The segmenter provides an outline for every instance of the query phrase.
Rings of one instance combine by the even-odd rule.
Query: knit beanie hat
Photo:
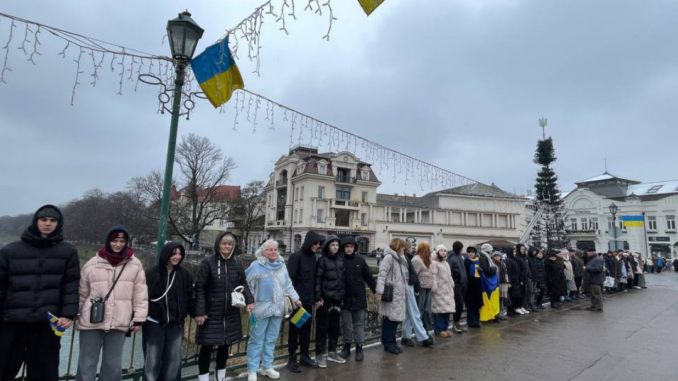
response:
[[[481,251],[485,253],[489,254],[494,250],[491,244],[486,243],[481,246]]]
[[[37,213],[37,219],[44,218],[53,218],[57,220],[61,220],[61,213],[59,213],[59,211],[52,207],[46,207],[42,209]]]
[[[112,231],[111,231],[108,237],[109,242],[114,240],[115,239],[122,238],[126,240],[124,241],[129,241],[129,236],[127,232],[122,230],[114,230]]]

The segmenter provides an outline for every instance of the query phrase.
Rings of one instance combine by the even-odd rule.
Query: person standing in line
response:
[[[125,337],[129,331],[138,332],[146,320],[148,312],[148,297],[145,273],[141,263],[134,255],[133,251],[128,247],[129,233],[125,227],[119,225],[110,228],[105,237],[105,243],[95,256],[86,263],[82,270],[79,289],[80,313],[74,328],[80,331],[78,367],[76,381],[94,381],[97,377],[97,367],[101,359],[101,368],[99,373],[98,381],[118,381],[122,379],[122,359]],[[104,305],[102,313],[97,315],[94,303]]]
[[[509,299],[507,315],[510,317],[516,317],[524,314],[528,311],[523,312],[522,305],[522,293],[520,285],[520,265],[515,258],[514,249],[509,247],[507,250],[507,256],[504,261],[507,271],[509,287],[508,292],[508,299]]]
[[[552,251],[548,254],[545,264],[546,275],[550,297],[550,304],[552,309],[559,309],[561,306],[560,301],[560,297],[565,295],[567,288],[567,281],[565,275],[565,266],[561,259],[558,256],[556,252]]]
[[[345,291],[345,282],[344,273],[345,269],[344,260],[339,254],[340,241],[338,237],[329,235],[323,245],[321,257],[317,261],[317,271],[315,287],[316,325],[316,362],[320,368],[327,368],[327,360],[344,365],[346,360],[340,357],[337,352],[338,340],[341,328],[340,320],[342,303]]]
[[[481,277],[483,284],[484,304],[480,312],[480,318],[481,322],[488,322],[486,321],[499,322],[496,318],[500,311],[498,292],[495,291],[498,287],[497,278],[497,268],[493,261],[491,256],[495,249],[491,245],[486,243],[481,246],[479,257],[480,266],[482,270]]]
[[[288,273],[293,283],[293,286],[300,297],[303,307],[311,316],[300,328],[293,324],[289,326],[288,348],[289,358],[287,365],[287,369],[294,373],[301,373],[300,365],[312,368],[317,368],[318,364],[310,355],[310,347],[313,312],[315,301],[317,267],[316,253],[325,239],[322,235],[310,230],[306,235],[303,243],[299,249],[291,255],[287,264]],[[300,358],[297,357],[297,350],[300,346],[301,352]]]
[[[537,290],[535,307],[539,309],[544,310],[543,303],[543,299],[546,294],[547,285],[546,284],[546,276],[545,272],[543,254],[543,250],[537,248],[535,255],[534,266],[535,264],[535,271],[532,273],[536,275],[536,285],[535,290]]]
[[[176,380],[180,372],[184,323],[187,316],[193,317],[194,300],[193,295],[193,279],[189,271],[181,265],[185,257],[185,249],[180,243],[169,242],[163,247],[158,265],[148,268],[145,273],[149,299],[149,313],[146,321],[142,326],[142,346],[145,359],[144,374],[146,381],[153,381]]]
[[[377,267],[378,265],[379,267],[382,256],[382,250],[379,248],[377,248],[375,255],[377,262]]]
[[[447,258],[447,248],[443,245],[438,245],[431,265],[431,271],[433,280],[432,295],[432,311],[434,315],[435,327],[435,334],[439,337],[447,338],[452,336],[452,333],[448,331],[450,314],[455,312],[454,291],[454,283],[449,265],[446,260]]]
[[[508,295],[508,291],[510,287],[506,265],[502,259],[502,253],[498,252],[493,252],[492,258],[498,270],[497,274],[498,278],[500,297],[500,313],[496,319],[499,320],[507,320],[506,316],[504,316],[507,305]]]
[[[382,334],[381,341],[386,352],[396,355],[402,353],[402,348],[397,345],[396,339],[396,335],[398,324],[404,321],[407,315],[406,308],[408,289],[408,266],[404,254],[406,243],[403,239],[395,238],[390,241],[389,246],[384,251],[384,259],[380,265],[375,298],[379,303],[379,313],[382,318]],[[392,300],[381,300],[387,288],[391,290]]]
[[[58,376],[60,337],[55,335],[47,319],[49,312],[58,318],[57,325],[62,329],[69,329],[78,313],[78,288],[81,276],[77,249],[63,238],[64,216],[58,208],[52,205],[46,205],[39,208],[34,214],[31,224],[22,234],[20,240],[0,248],[0,380],[13,380],[19,372],[22,362],[25,366],[26,381],[56,381]]]
[[[520,272],[521,292],[523,296],[523,303],[521,307],[523,312],[527,313],[532,312],[538,312],[538,309],[534,308],[533,275],[530,268],[527,256],[527,247],[521,243],[516,246],[515,260],[520,264]]]
[[[644,261],[643,261],[640,253],[637,252],[633,254],[633,255],[638,264],[636,271],[636,285],[637,287],[642,289],[646,288],[644,273],[645,273],[644,268]]]
[[[406,303],[407,315],[402,327],[402,335],[401,344],[412,347],[416,346],[414,342],[411,338],[414,331],[417,341],[422,342],[425,347],[433,346],[433,340],[429,336],[421,319],[421,313],[418,307],[417,298],[421,291],[419,279],[412,263],[413,256],[411,243],[406,240],[404,255],[408,265],[408,293]]]
[[[574,288],[570,296],[574,299],[583,299],[584,297],[580,291],[582,287],[583,280],[584,274],[584,262],[581,257],[584,255],[584,252],[580,250],[570,249],[570,261],[572,265],[574,278]]]
[[[602,288],[605,278],[603,259],[598,256],[595,251],[595,248],[591,248],[586,251],[589,259],[586,266],[585,271],[586,282],[588,283],[591,296],[591,306],[587,308],[587,310],[601,312],[603,311],[603,303]]]
[[[254,309],[252,313],[257,324],[250,325],[250,334],[247,346],[247,359],[248,381],[257,381],[257,373],[273,379],[280,379],[280,374],[273,367],[275,346],[279,335],[283,317],[285,313],[285,298],[289,298],[294,305],[301,307],[302,303],[293,287],[282,257],[278,252],[278,243],[274,240],[266,240],[255,252],[256,259],[245,272],[249,287],[254,296]]]
[[[431,271],[431,249],[428,242],[422,242],[417,245],[416,255],[412,258],[412,265],[416,275],[419,280],[420,288],[417,297],[417,305],[420,312],[421,318],[424,328],[427,332],[434,329],[431,309],[432,297],[433,277]],[[408,344],[403,342],[404,346]]]
[[[468,271],[464,263],[464,259],[461,254],[464,246],[460,241],[455,241],[453,244],[453,248],[452,253],[448,253],[447,261],[450,267],[452,277],[454,282],[455,312],[453,315],[453,325],[452,332],[459,334],[467,331],[467,328],[461,325],[461,318],[464,306],[468,281]]]
[[[473,247],[469,246],[467,249],[467,254],[464,263],[468,279],[465,301],[467,312],[467,326],[473,328],[481,328],[480,321],[480,310],[483,306],[484,303],[482,294],[483,292],[480,273],[481,271],[480,262],[477,256],[477,250]]]
[[[243,336],[240,308],[232,305],[231,293],[241,286],[246,305],[245,312],[251,312],[254,308],[254,299],[248,285],[246,276],[242,263],[235,257],[236,241],[235,235],[229,232],[222,232],[216,238],[214,248],[215,254],[207,257],[202,261],[195,277],[195,319],[198,326],[196,332],[196,343],[201,346],[198,358],[199,381],[208,381],[213,348],[218,346],[216,358],[216,381],[223,381],[226,376],[226,368],[229,352],[229,346],[241,340]]]
[[[372,293],[376,293],[376,281],[365,259],[358,255],[355,251],[357,245],[353,236],[349,235],[342,239],[340,251],[343,255],[345,266],[345,289],[341,313],[342,330],[344,343],[343,348],[339,355],[342,359],[348,359],[350,355],[351,343],[355,344],[355,361],[362,361],[364,358],[363,351],[365,318],[367,306],[367,296],[365,285],[369,287]]]
[[[572,302],[574,300],[570,296],[575,287],[574,275],[572,265],[569,259],[569,251],[563,250],[559,255],[559,257],[562,261],[565,266],[565,275],[567,283],[566,286],[566,291],[565,295],[561,299],[566,303]]]

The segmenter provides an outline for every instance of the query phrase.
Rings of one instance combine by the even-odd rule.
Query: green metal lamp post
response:
[[[199,40],[202,36],[204,31],[191,17],[190,12],[186,11],[179,14],[177,18],[168,21],[167,28],[168,38],[175,68],[175,76],[173,100],[171,112],[171,121],[165,172],[157,241],[156,262],[159,261],[161,252],[166,240],[173,172],[178,124],[181,108],[182,89],[184,85],[184,77],[186,67],[193,56]]]

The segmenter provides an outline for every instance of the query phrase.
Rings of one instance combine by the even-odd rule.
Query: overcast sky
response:
[[[554,138],[561,189],[572,190],[574,182],[603,173],[605,157],[611,174],[644,181],[678,179],[678,129],[676,125],[678,109],[678,2],[671,0],[638,1],[474,0],[447,0],[425,1],[386,0],[368,19],[355,0],[332,0],[336,18],[329,43],[322,39],[327,27],[326,13],[322,17],[303,11],[305,0],[297,0],[297,21],[288,21],[289,37],[268,18],[262,34],[261,77],[251,74],[254,64],[241,54],[239,63],[247,88],[371,140],[471,178],[520,194],[533,184],[537,168],[532,162],[535,145],[541,134],[537,119],[548,117],[547,134]],[[58,56],[64,44],[47,33],[41,34],[41,54],[33,67],[14,43],[10,49],[7,85],[0,83],[0,215],[30,212],[43,203],[64,203],[95,187],[107,192],[124,190],[128,178],[164,168],[170,115],[157,115],[156,89],[126,82],[122,96],[117,96],[117,73],[100,72],[101,82],[94,88],[82,77],[73,108],[69,105],[75,73],[74,49],[65,60]],[[4,2],[0,11],[155,54],[168,55],[168,44],[161,45],[166,21],[189,6],[195,20],[206,30],[197,50],[201,51],[265,0],[84,2],[79,0]],[[244,119],[234,132],[232,108],[221,114],[205,101],[199,102],[190,121],[180,120],[179,135],[193,132],[210,138],[239,163],[230,183],[243,185],[252,180],[267,178],[275,161],[289,148],[289,126],[277,123],[275,131],[260,127],[255,134]],[[420,188],[382,172],[380,192],[425,193]],[[0,19],[0,48],[6,44],[10,24]],[[15,39],[24,29],[16,28]]]

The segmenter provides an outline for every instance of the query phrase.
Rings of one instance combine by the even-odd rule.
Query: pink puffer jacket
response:
[[[102,330],[106,331],[115,330],[128,331],[133,322],[145,322],[148,312],[148,296],[144,270],[139,260],[134,256],[114,267],[106,260],[97,255],[88,261],[82,269],[79,289],[80,313],[74,328],[81,330]],[[126,265],[113,291],[105,304],[104,322],[97,324],[90,323],[90,312],[92,304],[92,299],[98,296],[104,298],[112,286],[114,277],[118,277],[126,262]]]

